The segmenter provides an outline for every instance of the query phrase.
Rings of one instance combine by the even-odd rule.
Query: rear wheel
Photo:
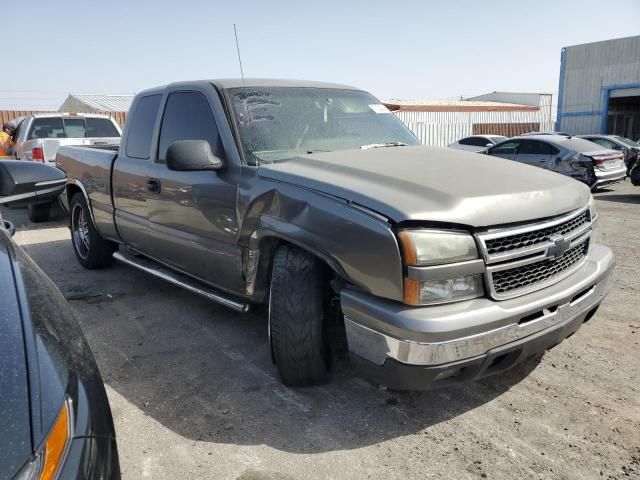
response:
[[[50,217],[50,212],[51,206],[50,202],[45,204],[37,204],[28,206],[28,212],[30,221],[36,223],[44,222],[48,221]]]
[[[284,244],[277,249],[273,264],[269,302],[269,327],[272,353],[283,383],[289,386],[307,386],[326,383],[328,379],[329,358],[324,321],[322,264],[312,255],[300,249]]]
[[[106,267],[113,263],[113,254],[118,248],[116,243],[103,239],[96,230],[92,222],[89,209],[87,205],[84,197],[81,193],[77,193],[72,198],[70,205],[70,216],[72,240],[74,251],[78,260],[85,268],[92,269]]]

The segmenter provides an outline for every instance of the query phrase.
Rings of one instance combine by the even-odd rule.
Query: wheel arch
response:
[[[91,205],[91,201],[87,192],[83,184],[79,180],[75,179],[68,179],[66,190],[67,205],[70,212],[71,202],[74,195],[78,193],[82,194],[84,198],[88,208],[91,220],[94,226],[96,225]]]
[[[288,234],[268,229],[260,229],[255,231],[251,237],[249,247],[246,252],[245,273],[247,294],[257,301],[266,301],[272,267],[277,248],[282,245],[291,245],[307,252],[315,257],[328,269],[335,275],[349,282],[348,276],[337,259],[325,251],[316,247],[302,235],[302,231],[297,235]]]

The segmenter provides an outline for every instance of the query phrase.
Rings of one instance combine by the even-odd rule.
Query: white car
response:
[[[474,135],[472,136],[466,137],[448,145],[449,148],[459,149],[474,152],[484,152],[489,147],[508,139],[508,137],[497,135]]]

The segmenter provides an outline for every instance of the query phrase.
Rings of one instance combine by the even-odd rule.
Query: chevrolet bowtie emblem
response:
[[[555,259],[560,257],[569,249],[571,242],[567,240],[561,235],[554,235],[549,238],[553,243],[547,250],[546,254],[547,258],[551,259]]]

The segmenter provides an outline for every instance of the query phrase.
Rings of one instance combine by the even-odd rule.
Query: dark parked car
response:
[[[583,135],[579,138],[583,138],[598,144],[606,148],[619,151],[623,153],[627,170],[628,175],[635,164],[640,157],[640,144],[622,136],[614,135]]]
[[[120,479],[117,449],[111,413],[101,377],[89,347],[64,297],[51,281],[11,238],[15,230],[11,223],[2,220],[0,215],[0,363],[0,434],[3,443],[0,452],[0,479],[32,480],[39,479]],[[66,181],[62,172],[48,165],[15,161],[0,161],[0,204],[22,206],[34,201],[54,200],[62,190]]]
[[[543,136],[525,136],[515,137],[500,143],[488,149],[487,154],[519,162],[553,171],[571,177],[588,185],[593,190],[603,186],[613,184],[624,180],[627,174],[622,153],[602,147],[584,139],[557,135],[545,135]]]

